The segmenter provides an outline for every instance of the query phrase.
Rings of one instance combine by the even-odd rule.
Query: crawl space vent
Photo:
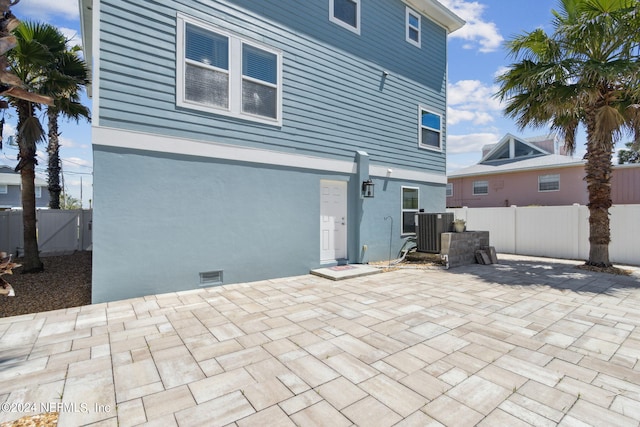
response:
[[[200,285],[206,286],[219,285],[223,284],[223,271],[220,270],[218,271],[200,272]]]

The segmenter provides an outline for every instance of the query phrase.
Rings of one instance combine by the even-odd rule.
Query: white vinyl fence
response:
[[[37,231],[39,251],[42,256],[63,254],[91,249],[92,241],[91,227],[92,223],[92,210],[37,210]],[[4,251],[19,256],[23,255],[23,230],[22,211],[0,211],[0,252]]]
[[[477,208],[459,208],[446,210],[454,213],[455,217],[467,220],[467,230],[488,230],[490,234],[490,243],[499,252],[523,255],[542,256],[569,259],[587,259],[589,254],[589,212],[586,206],[574,205],[572,206]],[[609,249],[610,260],[615,263],[623,264],[640,265],[640,205],[616,205],[610,209],[611,242]]]

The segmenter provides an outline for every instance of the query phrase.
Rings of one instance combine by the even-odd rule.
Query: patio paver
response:
[[[500,264],[487,266],[473,265],[449,270],[405,269],[335,281],[309,275],[159,295],[10,318],[0,318],[0,423],[53,408],[60,412],[60,425],[180,426],[327,425],[337,426],[516,425],[550,426],[599,425],[640,426],[640,267],[630,276],[615,276],[575,269],[576,261],[500,255]]]

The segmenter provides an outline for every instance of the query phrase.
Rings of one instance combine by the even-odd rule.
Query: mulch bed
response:
[[[40,258],[44,265],[44,271],[40,273],[28,274],[22,274],[22,267],[16,268],[11,275],[1,276],[12,285],[15,291],[15,297],[0,297],[0,317],[7,317],[87,305],[91,303],[91,266],[92,254],[89,250],[85,252],[77,252],[71,255],[44,257]],[[16,262],[21,263],[21,259],[17,258]]]

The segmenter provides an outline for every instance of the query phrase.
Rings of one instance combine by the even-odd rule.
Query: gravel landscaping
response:
[[[12,285],[15,291],[15,297],[0,297],[0,317],[6,317],[67,308],[91,304],[91,266],[92,252],[77,252],[71,255],[42,257],[45,272],[32,274],[21,274],[22,268],[20,267],[14,270],[14,274],[1,276]],[[20,258],[15,261],[21,263]]]

